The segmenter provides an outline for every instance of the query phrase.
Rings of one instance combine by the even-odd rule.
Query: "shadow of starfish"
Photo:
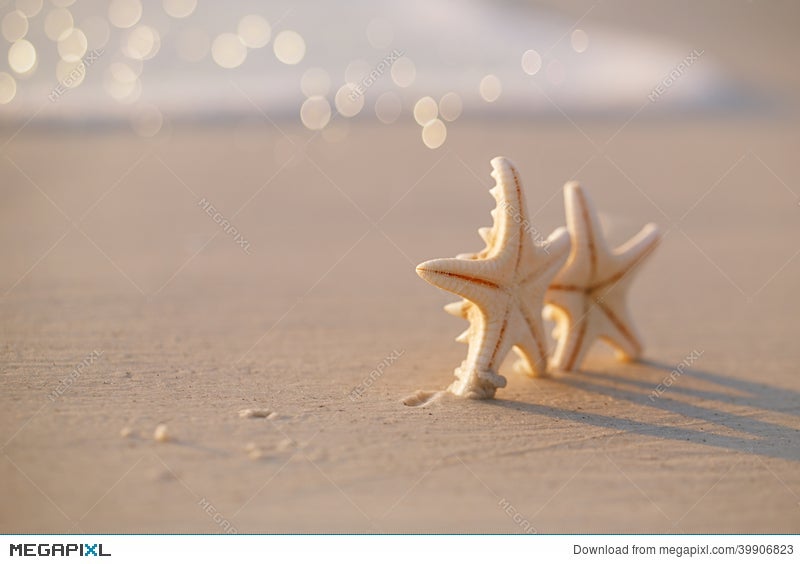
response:
[[[792,461],[800,461],[800,428],[766,421],[759,417],[770,413],[800,416],[800,394],[790,390],[706,371],[688,369],[682,372],[680,383],[670,386],[668,392],[655,400],[651,399],[652,383],[610,373],[585,371],[563,374],[558,380],[581,390],[636,404],[642,407],[664,411],[728,428],[740,435],[747,434],[754,438],[727,435],[681,426],[652,423],[632,418],[612,416],[512,400],[496,399],[492,404],[502,407],[559,419],[566,419],[585,424],[665,439],[689,441],[697,444]],[[749,407],[764,413],[750,414],[733,413],[714,406],[702,405],[703,402],[725,403],[729,406]],[[659,373],[671,374],[675,366],[652,360],[645,360],[638,364]],[[732,392],[701,390],[686,386],[693,379],[700,383],[709,383]],[[678,400],[674,395],[687,396]]]

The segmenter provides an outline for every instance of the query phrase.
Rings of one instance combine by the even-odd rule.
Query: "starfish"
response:
[[[572,248],[566,264],[556,275],[545,296],[545,317],[556,320],[554,335],[559,340],[551,363],[553,367],[568,371],[580,366],[588,350],[598,338],[611,344],[620,360],[635,360],[642,351],[641,339],[632,322],[626,303],[626,294],[633,278],[633,273],[660,242],[659,228],[654,224],[648,224],[634,237],[618,248],[610,250],[602,235],[600,224],[591,202],[584,191],[577,182],[569,182],[564,188],[567,228],[571,236]]]
[[[547,366],[547,353],[541,314],[544,295],[550,281],[566,260],[569,248],[569,236],[564,228],[557,229],[544,243],[534,242],[518,172],[508,158],[496,157],[491,163],[496,184],[490,191],[498,204],[491,213],[494,220],[492,228],[478,230],[487,246],[481,252],[448,259],[433,259],[425,262],[416,267],[418,275],[431,284],[461,296],[464,300],[446,306],[446,311],[468,319],[471,327],[457,339],[468,342],[468,353],[465,361],[454,372],[457,379],[447,390],[456,395],[476,399],[493,398],[497,388],[505,387],[506,379],[497,373],[502,361],[513,346],[520,357],[519,367],[531,377],[544,373]]]

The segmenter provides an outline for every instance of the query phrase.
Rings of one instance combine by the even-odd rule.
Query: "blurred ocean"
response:
[[[3,32],[8,52],[0,72],[0,121],[21,123],[35,115],[37,123],[102,122],[125,120],[138,112],[156,112],[172,120],[217,120],[262,112],[275,120],[299,120],[304,102],[311,97],[302,121],[312,128],[322,128],[332,115],[389,122],[411,113],[418,99],[430,96],[441,105],[440,113],[462,116],[630,115],[650,102],[663,112],[721,111],[759,105],[748,86],[732,82],[709,54],[671,39],[590,25],[526,3],[471,0],[350,1],[343,3],[308,0],[278,2],[169,0],[142,3],[137,0],[54,0],[11,0],[2,8]]]

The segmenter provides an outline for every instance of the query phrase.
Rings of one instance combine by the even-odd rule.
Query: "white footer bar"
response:
[[[0,561],[62,561],[66,558],[98,558],[102,563],[182,562],[226,564],[243,559],[260,562],[346,562],[350,564],[388,564],[429,563],[488,564],[512,558],[522,562],[565,563],[633,562],[752,563],[768,562],[783,563],[797,562],[800,551],[800,535],[90,535],[0,535],[3,544]]]

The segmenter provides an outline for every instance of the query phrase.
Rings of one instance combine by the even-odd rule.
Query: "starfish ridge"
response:
[[[417,273],[427,282],[463,297],[467,301],[450,304],[446,310],[469,319],[470,327],[462,337],[468,341],[467,359],[455,370],[456,380],[448,389],[454,394],[477,399],[493,397],[497,387],[505,387],[506,381],[497,371],[512,346],[520,354],[522,370],[532,376],[545,373],[547,365],[547,354],[541,315],[544,295],[550,281],[566,260],[570,245],[569,236],[563,228],[557,229],[545,243],[534,243],[518,172],[507,158],[497,157],[491,161],[496,185],[490,191],[498,205],[492,212],[494,223],[492,228],[479,230],[488,247],[474,255],[462,255],[458,258],[429,260],[417,266]]]
[[[546,316],[555,319],[557,323],[555,333],[558,338],[558,344],[552,361],[553,366],[566,371],[579,367],[589,348],[597,339],[603,339],[614,348],[619,358],[629,360],[638,357],[642,349],[641,339],[632,322],[626,302],[626,295],[635,271],[660,241],[659,228],[653,223],[645,225],[639,233],[617,249],[611,250],[603,238],[599,221],[589,198],[576,181],[564,186],[567,226],[572,242],[572,248],[566,264],[556,276],[546,294]]]

